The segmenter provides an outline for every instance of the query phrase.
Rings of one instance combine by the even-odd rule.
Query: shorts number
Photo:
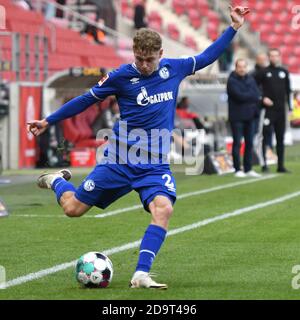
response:
[[[166,180],[165,185],[168,189],[175,190],[175,187],[173,182],[170,181],[172,181],[172,177],[168,174],[164,174],[162,177],[163,180],[167,179]]]

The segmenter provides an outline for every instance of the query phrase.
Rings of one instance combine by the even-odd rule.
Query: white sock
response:
[[[133,276],[133,278],[143,275],[148,275],[148,272],[140,271],[136,271]]]

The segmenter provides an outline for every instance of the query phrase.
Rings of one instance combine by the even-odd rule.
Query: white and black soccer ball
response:
[[[86,287],[95,288],[105,288],[109,285],[112,280],[113,274],[113,265],[111,261],[105,254],[98,252],[88,252],[80,257],[77,262],[76,267],[76,278],[78,282],[82,284]]]

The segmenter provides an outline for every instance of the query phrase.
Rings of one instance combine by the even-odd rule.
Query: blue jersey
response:
[[[139,162],[145,165],[150,162],[155,163],[166,163],[169,150],[171,136],[174,124],[174,119],[176,107],[176,100],[180,82],[187,76],[195,72],[196,62],[194,56],[186,59],[162,59],[159,64],[158,69],[149,76],[145,76],[140,73],[134,64],[123,65],[117,70],[110,72],[106,77],[89,91],[96,99],[101,100],[105,99],[109,95],[115,95],[119,104],[120,112],[120,122],[115,123],[113,130],[115,135],[109,139],[111,144],[104,155],[108,156],[108,152],[112,153],[113,157],[110,157],[110,161],[115,162],[115,153],[118,156],[117,163],[121,157],[123,162],[130,163],[135,162],[136,165]],[[128,157],[128,152],[135,144],[139,151],[139,156],[133,160]],[[122,155],[120,144],[125,146]],[[136,150],[131,149],[131,154],[135,155]],[[136,129],[140,129],[137,131],[132,131]]]
[[[160,143],[168,146],[167,140],[169,140],[172,129],[173,130],[177,96],[180,83],[184,78],[205,67],[213,62],[219,57],[229,44],[236,32],[231,26],[216,41],[203,52],[196,56],[183,59],[161,59],[157,70],[149,76],[145,76],[140,73],[134,64],[129,64],[123,65],[118,69],[111,72],[105,77],[87,93],[68,102],[53,114],[46,118],[50,125],[58,121],[69,117],[81,112],[91,105],[100,100],[100,101],[111,95],[115,95],[118,101],[122,125],[126,124],[126,128],[123,135],[121,131],[123,127],[117,122],[113,129],[115,134],[115,138],[118,143],[125,143],[128,148],[135,144],[138,139],[140,149],[152,154],[153,142],[155,139],[154,148],[158,154],[166,154],[168,151],[168,147],[162,151]],[[143,129],[147,135],[138,138],[135,142],[135,135],[130,133],[137,129]],[[155,135],[165,137],[162,143],[156,139]],[[160,133],[161,130],[166,130],[170,135]],[[113,152],[119,153],[118,147],[113,148]],[[125,162],[129,159],[123,159]],[[133,139],[129,139],[131,135]]]
[[[147,131],[154,129],[168,129],[170,132],[173,128],[176,100],[178,93],[178,88],[180,83],[185,77],[194,73],[196,61],[194,57],[184,59],[161,59],[158,69],[149,76],[143,76],[137,69],[134,64],[122,65],[119,69],[109,73],[105,80],[90,89],[90,93],[97,99],[102,100],[111,95],[116,95],[120,109],[120,119],[127,122],[128,130],[142,128]]]

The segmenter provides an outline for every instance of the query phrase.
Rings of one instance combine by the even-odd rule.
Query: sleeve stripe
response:
[[[90,94],[91,92],[92,96],[98,100],[102,101],[104,100],[96,96],[92,89],[90,89]]]
[[[192,74],[196,73],[195,72],[196,66],[196,59],[193,55],[192,58],[194,62],[193,71],[192,69]]]

